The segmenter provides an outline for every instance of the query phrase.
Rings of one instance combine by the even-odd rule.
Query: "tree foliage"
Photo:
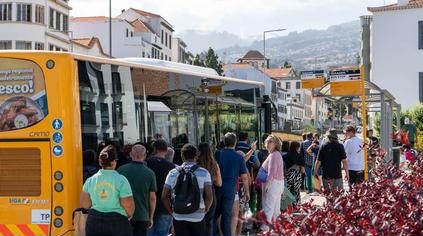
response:
[[[215,52],[210,46],[209,48],[204,62],[204,66],[207,67],[214,69],[220,75],[222,75],[223,71],[223,67],[220,61],[218,60],[219,58],[217,54]]]
[[[193,64],[197,66],[200,66],[205,67],[204,62],[204,60],[202,60],[199,54],[195,54],[197,55],[195,56]]]
[[[283,66],[283,68],[291,68],[292,66],[286,59]]]
[[[405,118],[407,117],[416,125],[418,132],[418,136],[417,140],[418,142],[416,146],[419,149],[423,149],[423,103],[420,103],[407,110],[401,112],[401,116],[400,117],[402,126],[404,123]],[[381,118],[380,114],[377,114],[375,118],[374,124],[374,128],[377,133],[380,134]],[[393,115],[393,120],[392,122],[394,130],[395,130],[399,129],[396,126],[396,115]]]

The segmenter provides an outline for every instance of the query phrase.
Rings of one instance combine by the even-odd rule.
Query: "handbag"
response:
[[[261,183],[265,183],[267,180],[268,174],[266,170],[262,167],[261,167],[258,172],[256,177],[256,181],[257,180]]]
[[[86,234],[85,227],[86,229],[86,223],[88,215],[88,211],[90,210],[83,208],[77,208],[79,209],[75,209],[73,213],[73,223],[75,230],[75,235],[80,236],[85,236]]]

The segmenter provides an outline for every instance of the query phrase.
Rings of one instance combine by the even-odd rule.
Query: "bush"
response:
[[[327,196],[327,203],[322,207],[314,206],[310,202],[297,207],[297,213],[287,212],[281,214],[273,225],[274,235],[394,235],[423,235],[423,162],[417,160],[410,172],[405,173],[392,166],[382,167],[375,172],[375,182],[367,182],[353,186],[349,192],[340,191]]]

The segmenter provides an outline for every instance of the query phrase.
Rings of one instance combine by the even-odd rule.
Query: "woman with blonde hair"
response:
[[[263,171],[267,173],[265,180],[262,185],[262,207],[267,223],[271,223],[280,213],[280,208],[281,196],[283,192],[284,188],[284,171],[283,160],[280,152],[282,144],[279,138],[273,135],[269,135],[265,142],[265,146],[269,153],[269,155],[264,162],[261,168],[263,168],[262,172]],[[264,231],[270,230],[268,225],[263,224],[262,229]]]

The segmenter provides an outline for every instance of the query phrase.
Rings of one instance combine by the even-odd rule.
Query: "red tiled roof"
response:
[[[72,42],[88,49],[90,49],[92,48],[97,44],[99,48],[101,54],[102,54],[105,56],[109,57],[109,55],[105,53],[104,52],[99,39],[95,37],[91,37],[93,38],[85,38],[73,39],[71,40]]]
[[[409,0],[407,4],[403,5],[400,5],[397,3],[384,6],[376,7],[368,7],[368,11],[373,12],[389,11],[396,10],[410,9],[417,8],[423,8],[423,0]]]
[[[152,30],[145,24],[140,20],[138,19],[130,23],[134,28],[134,32],[151,32],[154,30]]]
[[[292,68],[270,68],[265,70],[265,74],[272,78],[279,78],[288,77],[292,70]]]
[[[92,16],[88,17],[74,17],[70,18],[70,22],[93,22],[104,21],[108,21],[109,19],[109,17],[103,16]],[[111,18],[114,19],[116,18]]]
[[[252,59],[264,59],[264,57],[262,53],[256,50],[252,50],[248,51],[242,58],[239,58],[244,60],[247,59],[247,60]]]

